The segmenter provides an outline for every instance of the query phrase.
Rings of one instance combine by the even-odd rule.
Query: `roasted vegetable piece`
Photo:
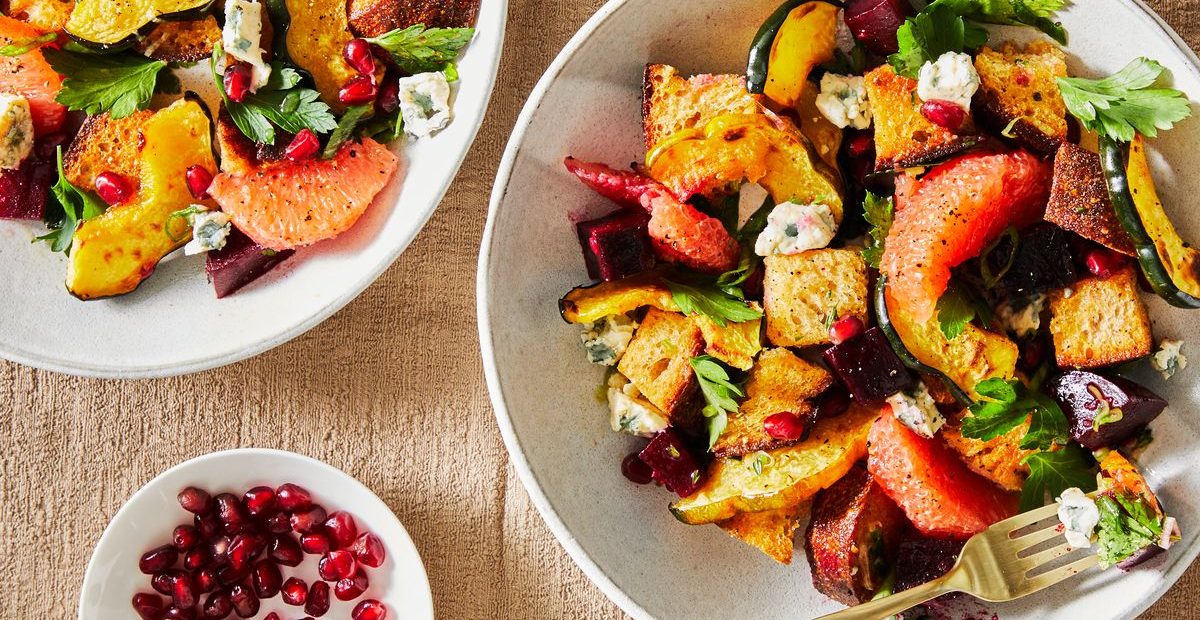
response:
[[[826,118],[816,106],[816,98],[820,91],[819,85],[809,80],[803,89],[796,103],[796,112],[801,133],[811,142],[821,160],[831,169],[837,172],[839,168],[838,156],[842,145],[843,135],[843,130]]]
[[[877,405],[894,394],[915,387],[916,383],[912,375],[896,355],[881,330],[877,326],[824,351],[824,359],[858,402]]]
[[[770,50],[767,78],[763,91],[767,98],[784,108],[795,108],[803,92],[808,86],[808,77],[815,67],[833,59],[836,42],[836,34],[839,9],[835,5],[820,1],[810,1],[792,9],[774,37]]]
[[[639,458],[651,468],[653,479],[681,496],[686,496],[696,491],[704,481],[704,473],[701,461],[693,455],[690,449],[672,429],[659,432],[639,454]]]
[[[341,112],[345,107],[338,97],[338,90],[357,73],[343,59],[344,46],[354,37],[349,30],[346,0],[285,0],[290,22],[286,35],[288,53],[293,61],[311,74],[322,100],[336,111]]]
[[[294,254],[294,250],[274,251],[258,245],[234,227],[226,241],[225,248],[207,253],[205,269],[213,285],[218,299],[228,297],[272,270]]]
[[[185,218],[170,218],[171,214],[197,202],[190,192],[185,181],[187,167],[198,165],[215,174],[217,170],[211,144],[211,125],[208,114],[198,99],[188,96],[159,111],[147,121],[142,131],[144,142],[140,155],[140,190],[128,202],[108,209],[104,214],[82,222],[73,237],[73,247],[69,260],[66,285],[71,294],[85,300],[124,294],[132,291],[149,276],[162,258],[188,241],[192,235]],[[198,201],[209,208],[213,207],[212,201]]]
[[[954,566],[965,544],[964,540],[958,540],[925,536],[911,528],[906,533],[899,545],[895,567],[896,579],[894,592],[904,591],[945,575]]]
[[[56,172],[54,163],[48,159],[35,156],[31,156],[24,161],[18,169],[0,169],[0,219],[42,220],[45,214],[46,203],[51,187],[55,180]]]
[[[763,22],[752,41],[747,65],[745,89],[750,93],[761,94],[767,81],[771,53],[779,30],[792,11],[802,4],[805,0],[784,0]]]
[[[61,31],[66,23],[75,4],[74,0],[9,0],[5,3],[0,3],[5,14],[32,25],[45,31]]]
[[[624,314],[645,306],[651,306],[665,311],[680,312],[667,285],[658,275],[644,274],[622,280],[575,288],[559,301],[560,312],[566,322],[578,324],[593,323],[604,317],[619,314]]]
[[[989,254],[980,258],[987,263],[989,273],[994,276],[1002,274],[991,289],[998,297],[1006,299],[1021,299],[1074,284],[1077,280],[1071,248],[1066,235],[1062,229],[1047,223],[1039,223],[1020,232],[1015,249],[1011,236],[1001,237]]]
[[[800,505],[795,507],[769,511],[749,513],[741,513],[726,521],[719,523],[720,527],[733,537],[758,549],[781,564],[790,564],[794,553],[794,534],[799,526],[799,519],[806,506]]]
[[[1066,372],[1053,378],[1047,385],[1047,390],[1057,401],[1069,420],[1071,437],[1089,450],[1098,450],[1102,448],[1115,448],[1133,438],[1165,409],[1167,401],[1151,391],[1129,380],[1118,377],[1105,377],[1091,372],[1075,370]]]
[[[700,328],[705,342],[705,353],[729,365],[742,370],[748,370],[753,366],[755,357],[762,348],[762,337],[761,332],[762,318],[736,323],[728,323],[724,326],[719,325],[706,315],[700,314],[691,316]],[[749,305],[761,313],[761,307],[756,303],[750,301]]]
[[[879,588],[894,564],[900,539],[909,526],[904,514],[871,477],[862,464],[854,467],[834,485],[818,493],[814,499],[811,518],[806,533],[806,545],[814,586],[818,591],[843,604],[854,605],[869,599]]]
[[[650,218],[645,212],[640,210],[621,210],[601,218],[578,223],[576,229],[584,255],[589,277],[607,282],[624,278],[649,270],[655,263],[647,228]]]
[[[820,490],[833,484],[866,454],[866,437],[872,424],[879,414],[878,410],[855,404],[843,416],[819,421],[808,438],[793,446],[764,452],[768,458],[718,459],[709,466],[706,481],[697,491],[672,505],[671,511],[680,521],[690,524],[712,523],[726,520],[741,512],[756,512],[791,507],[808,500]],[[761,475],[756,470],[755,463],[760,465]]]
[[[148,32],[157,19],[175,19],[180,20],[197,19],[213,7],[213,0],[77,0],[73,11],[65,26],[66,32],[81,43],[106,50],[126,47],[136,42],[139,35]]]
[[[858,42],[875,54],[882,55],[892,54],[898,51],[897,32],[906,19],[914,13],[913,8],[908,0],[850,0],[846,4],[844,20]]]
[[[165,21],[158,23],[152,31],[135,46],[138,52],[155,59],[171,62],[194,62],[210,57],[216,44],[221,38],[221,29],[213,15],[207,15],[199,19],[188,21]]]

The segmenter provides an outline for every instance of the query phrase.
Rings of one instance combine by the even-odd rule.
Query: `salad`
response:
[[[48,231],[35,237],[46,249],[66,255],[66,289],[82,301],[128,294],[152,274],[159,261],[174,253],[205,256],[205,268],[219,298],[229,296],[290,258],[297,249],[318,244],[350,229],[404,166],[387,144],[429,138],[450,124],[457,57],[472,39],[479,0],[458,0],[441,4],[404,0],[151,0],[134,4],[116,0],[2,0],[0,8],[0,208],[0,218],[42,222]]]
[[[1168,402],[1130,377],[1185,373],[1184,344],[1152,329],[1145,298],[1155,295],[1181,309],[1200,308],[1198,253],[1177,232],[1155,190],[1147,142],[1190,116],[1188,97],[1166,85],[1167,69],[1152,59],[1136,58],[1114,75],[1097,79],[1069,74],[1059,0],[939,0],[914,6],[906,0],[787,1],[771,14],[751,42],[745,75],[683,75],[667,64],[646,65],[642,111],[646,153],[628,170],[566,157],[567,171],[617,206],[607,216],[574,223],[590,281],[568,292],[557,302],[565,322],[578,326],[585,356],[607,371],[602,389],[612,430],[646,440],[620,464],[625,477],[638,484],[657,483],[676,496],[669,512],[684,525],[714,524],[785,565],[792,561],[797,530],[818,591],[848,606],[906,589],[946,573],[969,537],[1014,514],[1055,503],[1071,547],[1093,549],[1104,567],[1132,568],[1165,552],[1181,532],[1135,465]],[[1019,27],[1024,46],[1003,39]]]

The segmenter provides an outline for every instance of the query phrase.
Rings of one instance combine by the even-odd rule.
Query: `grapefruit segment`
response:
[[[897,420],[888,408],[871,429],[868,444],[868,469],[871,474],[923,534],[936,537],[966,539],[997,522],[1016,514],[1017,501],[1015,496],[1004,492],[987,480],[972,471],[940,440],[921,437]]]
[[[39,137],[54,133],[61,128],[66,116],[66,107],[54,101],[61,87],[61,78],[46,61],[40,51],[36,49],[19,56],[0,56],[0,75],[5,76],[0,82],[0,92],[24,97],[29,101],[35,132]],[[0,14],[0,46],[24,42],[43,35],[43,31],[31,25]]]
[[[974,153],[955,158],[937,167],[920,180],[907,173],[896,177],[896,218],[887,238],[881,268],[888,278],[889,290],[894,300],[912,314],[913,321],[923,322],[932,319],[937,301],[946,290],[952,268],[977,255],[1009,226],[1023,227],[1040,220],[1048,200],[1052,171],[1051,166],[1024,150],[1004,154]]]
[[[238,228],[262,247],[279,251],[306,246],[337,236],[355,224],[399,167],[397,158],[381,144],[366,137],[361,143],[346,143],[334,158],[326,160],[285,161],[234,173],[220,173],[214,180],[209,192]]]

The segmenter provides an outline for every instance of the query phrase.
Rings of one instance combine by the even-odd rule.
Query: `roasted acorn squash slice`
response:
[[[78,0],[65,26],[67,33],[83,44],[104,49],[115,49],[133,44],[139,36],[153,28],[154,22],[160,19],[186,20],[199,19],[213,7],[214,0]]]
[[[293,61],[311,74],[322,100],[337,112],[345,108],[338,98],[338,90],[356,74],[343,58],[343,51],[346,45],[353,37],[349,30],[345,0],[285,0],[287,12],[290,16],[286,37],[288,54]]]
[[[627,313],[645,306],[651,306],[669,312],[679,312],[680,310],[665,282],[660,277],[649,275],[640,275],[616,281],[575,288],[564,296],[559,302],[560,311],[564,320],[570,323],[581,324],[592,323],[607,316]]]

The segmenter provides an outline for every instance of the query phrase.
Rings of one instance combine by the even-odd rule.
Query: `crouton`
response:
[[[643,117],[646,145],[648,151],[665,139],[680,131],[703,125],[715,117],[728,114],[753,114],[761,111],[762,107],[753,95],[747,91],[744,77],[739,75],[699,75],[686,79],[678,75],[677,69],[667,65],[651,64],[646,67],[643,86]]]
[[[140,183],[140,159],[139,154],[143,144],[141,129],[154,112],[144,110],[120,119],[113,119],[107,113],[88,117],[64,155],[64,173],[68,180],[76,186],[95,191],[95,177],[102,172],[108,171],[121,175],[135,191]]]
[[[794,508],[788,508],[759,512],[748,512],[740,513],[730,519],[718,524],[722,529],[733,537],[757,548],[776,561],[786,565],[791,563],[794,552],[794,535],[799,526],[799,520],[807,505],[802,504]]]
[[[951,417],[952,422],[941,429],[941,436],[944,441],[961,459],[971,470],[990,480],[1003,489],[1010,491],[1021,491],[1030,469],[1021,461],[1032,452],[1020,448],[1020,443],[1028,430],[1028,422],[1019,425],[1010,432],[987,441],[964,437],[961,433],[960,423],[962,415]]]
[[[793,255],[775,255],[765,258],[764,299],[768,341],[777,346],[793,346],[802,347],[829,343],[829,321],[849,315],[856,316],[865,323],[868,319],[866,264],[859,251],[851,249],[820,249]]]
[[[1154,347],[1146,308],[1139,295],[1137,277],[1133,268],[1129,267],[1107,278],[1091,278],[1080,281],[1073,287],[1052,293],[1050,302],[1051,316],[1050,330],[1053,338],[1058,366],[1066,368],[1095,368],[1121,363],[1148,355]]]
[[[1051,155],[1067,140],[1068,130],[1065,104],[1055,78],[1067,76],[1066,56],[1062,50],[1049,42],[1039,41],[1031,43],[1023,50],[1011,43],[1006,43],[998,52],[987,46],[980,49],[975,60],[975,66],[980,78],[980,86],[974,105],[979,121],[998,132],[1012,124],[1011,133],[1025,146],[1044,155]]]
[[[480,0],[406,0],[401,2],[394,0],[348,0],[347,7],[350,27],[356,35],[363,37],[379,36],[392,30],[406,28],[418,24],[423,24],[429,28],[460,28],[472,26],[475,22],[480,6]]]
[[[764,351],[749,374],[745,389],[747,398],[740,404],[738,412],[729,414],[726,428],[711,449],[716,457],[740,457],[754,452],[785,447],[799,442],[774,438],[766,433],[763,424],[766,417],[787,411],[806,419],[814,410],[814,405],[808,401],[828,389],[834,381],[828,370],[803,360],[783,347]]]
[[[74,8],[75,0],[10,0],[6,3],[0,1],[0,12],[14,18],[31,24],[47,31],[62,31]]]
[[[940,160],[976,144],[980,140],[975,134],[973,122],[969,116],[957,133],[928,121],[920,112],[922,103],[917,94],[917,81],[895,73],[890,65],[885,64],[865,74],[865,86],[873,112],[875,126],[876,172],[921,165]]]
[[[701,330],[694,320],[681,314],[650,308],[617,366],[619,371],[631,380],[645,398],[676,421],[677,416],[681,415],[689,399],[697,390],[697,382],[689,359],[702,354],[705,345]]]
[[[154,59],[172,62],[192,62],[201,60],[211,56],[214,46],[221,38],[221,30],[214,16],[210,15],[201,20],[187,21],[162,21],[144,38],[137,43],[136,48],[140,53]]]
[[[748,370],[754,365],[754,358],[762,348],[761,318],[739,323],[728,323],[722,327],[705,315],[695,315],[693,318],[701,329],[706,344],[705,353],[729,365],[742,370]],[[751,306],[761,311],[761,307],[751,301]]]
[[[1054,161],[1052,189],[1045,215],[1046,220],[1066,230],[1126,255],[1135,256],[1136,252],[1132,240],[1117,219],[1101,166],[1099,155],[1069,142],[1064,142],[1058,149]]]

